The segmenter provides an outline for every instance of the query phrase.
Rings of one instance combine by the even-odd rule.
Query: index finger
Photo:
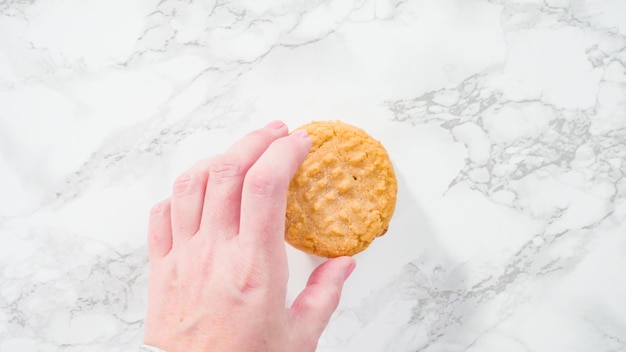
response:
[[[239,240],[242,246],[250,249],[258,255],[264,255],[269,264],[282,264],[285,259],[284,230],[288,186],[296,170],[306,157],[311,147],[311,139],[302,129],[273,142],[246,174],[242,192],[242,196]]]

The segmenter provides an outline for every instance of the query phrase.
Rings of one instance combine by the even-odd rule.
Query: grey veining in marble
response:
[[[218,153],[248,131],[280,117],[292,128],[315,119],[341,119],[365,129],[387,146],[399,177],[399,202],[389,232],[356,258],[357,268],[345,287],[342,301],[320,341],[318,351],[447,351],[626,351],[626,111],[626,4],[621,0],[469,1],[452,0],[348,1],[108,1],[0,0],[0,351],[135,351],[141,345],[148,269],[144,241],[149,206],[168,195],[173,179],[196,160]],[[290,266],[289,301],[302,288],[311,269],[321,261],[288,247]]]

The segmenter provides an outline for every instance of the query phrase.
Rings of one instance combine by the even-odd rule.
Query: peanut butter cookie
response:
[[[286,216],[285,239],[291,245],[306,252],[323,257],[333,257],[356,254],[366,249],[375,238],[386,233],[391,218],[395,208],[397,192],[397,183],[392,164],[386,151],[382,145],[361,129],[338,121],[317,121],[298,128],[306,130],[312,139],[312,147],[308,156],[296,172],[289,186]]]

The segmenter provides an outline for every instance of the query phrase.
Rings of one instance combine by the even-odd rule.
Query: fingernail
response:
[[[307,138],[308,136],[308,134],[306,130],[298,130],[292,133],[295,136],[302,138]]]
[[[346,271],[345,274],[345,279],[347,279],[351,274],[354,270],[356,266],[356,262],[353,261],[349,266]]]
[[[284,124],[283,122],[279,120],[275,120],[266,125],[265,128],[278,129],[284,126]]]

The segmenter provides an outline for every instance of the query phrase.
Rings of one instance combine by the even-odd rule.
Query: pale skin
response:
[[[286,307],[286,293],[288,270],[284,239],[285,214],[287,189],[294,172],[308,154],[312,142],[303,130],[288,134],[287,126],[279,120],[249,134],[221,155],[198,162],[175,181],[171,197],[155,205],[150,214],[148,241],[150,268],[147,314],[144,343],[170,352],[221,351],[315,351],[320,336],[339,302],[344,282],[356,266],[351,257],[330,258],[313,271],[306,286],[290,307]]]

